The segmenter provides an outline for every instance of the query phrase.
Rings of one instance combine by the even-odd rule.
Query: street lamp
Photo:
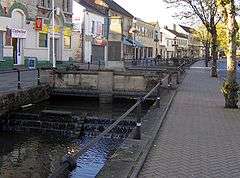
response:
[[[175,47],[175,57],[177,57],[177,46],[178,46],[176,37],[174,37],[174,43],[175,44],[171,45]]]

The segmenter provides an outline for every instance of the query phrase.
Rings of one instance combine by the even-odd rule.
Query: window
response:
[[[48,47],[48,35],[43,33],[39,33],[39,47]]]
[[[70,0],[67,0],[67,12],[70,12]]]
[[[48,9],[49,7],[50,9],[52,5],[52,1],[51,0],[47,0]]]
[[[95,34],[95,21],[92,21],[91,29],[91,33],[94,34]]]
[[[71,49],[71,36],[64,36],[64,48],[67,49]]]
[[[40,0],[40,5],[44,7],[45,5],[45,0]]]

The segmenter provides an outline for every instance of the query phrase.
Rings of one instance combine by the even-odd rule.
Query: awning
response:
[[[141,42],[134,40],[133,39],[134,44],[138,47],[142,48],[145,47]]]
[[[140,42],[126,37],[124,37],[123,40],[123,44],[130,46],[137,47],[141,48],[145,46]]]
[[[133,42],[132,44],[131,41],[125,37],[123,39],[123,44],[129,46],[133,46]]]

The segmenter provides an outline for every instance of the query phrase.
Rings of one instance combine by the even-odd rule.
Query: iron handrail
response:
[[[137,100],[137,102],[128,110],[122,115],[110,126],[95,138],[92,140],[85,146],[76,154],[72,156],[68,156],[63,162],[61,166],[57,169],[55,171],[50,177],[51,178],[58,178],[60,174],[61,175],[67,170],[71,169],[72,168],[74,169],[77,159],[85,153],[88,149],[94,145],[99,141],[116,126],[124,119],[135,109],[144,101],[151,95],[152,95],[154,91],[158,89],[162,84],[163,82],[169,78],[169,75],[168,75],[162,79],[161,80],[151,91],[141,99]]]

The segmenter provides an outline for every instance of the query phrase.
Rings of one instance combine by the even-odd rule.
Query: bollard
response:
[[[40,85],[41,84],[40,81],[40,70],[41,69],[37,68],[37,84]]]
[[[21,89],[21,81],[20,70],[17,70],[18,75],[18,79],[17,88],[20,89]]]
[[[157,108],[160,108],[160,97],[157,97],[157,103],[156,104]]]
[[[140,103],[139,104],[137,107],[137,123],[136,132],[134,138],[135,139],[140,140],[141,138],[141,123],[142,125],[141,120],[141,112],[142,106],[141,108],[142,102],[142,98],[139,98]]]
[[[90,70],[90,62],[88,62],[88,70]]]

